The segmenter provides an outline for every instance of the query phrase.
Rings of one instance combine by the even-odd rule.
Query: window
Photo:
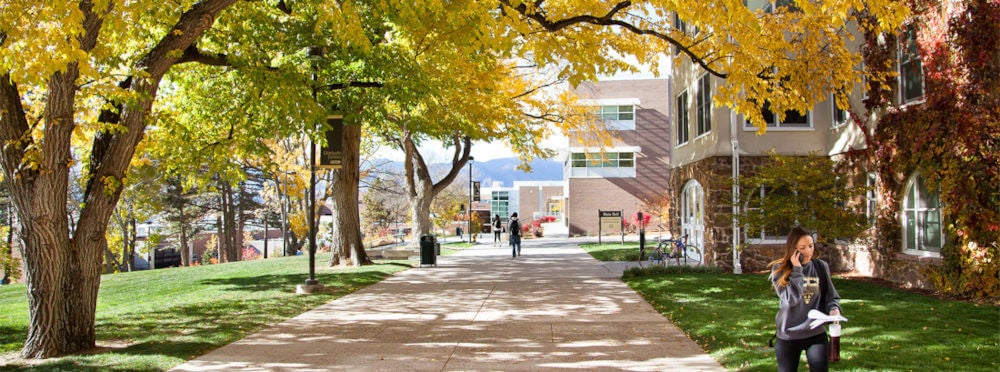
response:
[[[811,116],[809,112],[804,115],[794,110],[785,111],[785,119],[779,122],[778,117],[770,109],[770,105],[766,102],[763,106],[761,111],[768,128],[811,128]],[[752,129],[753,127],[752,123],[748,120],[745,120],[745,129]]]
[[[704,217],[704,191],[701,185],[695,180],[690,180],[685,186],[681,195],[681,236],[688,236],[687,244],[691,246],[702,248],[704,247],[704,234],[705,230]]]
[[[786,12],[801,12],[801,9],[796,5],[794,0],[774,0],[766,3],[763,7],[764,12],[769,13],[773,13],[782,7],[786,8]],[[747,1],[744,1],[745,5],[747,5]]]
[[[712,107],[711,102],[711,80],[709,74],[705,74],[699,79],[697,97],[697,114],[698,136],[702,135],[711,131],[711,111]]]
[[[866,206],[866,214],[869,224],[873,226],[875,225],[877,219],[878,193],[877,185],[878,185],[878,174],[873,172],[867,174],[867,180],[866,187],[867,185],[866,197],[867,201]]]
[[[510,215],[510,191],[491,191],[491,215],[500,215],[502,219],[506,219],[506,216]]]
[[[621,177],[635,177],[635,152],[607,152],[603,153],[595,152],[588,153],[572,153],[570,161],[570,177],[604,177],[608,178]]]
[[[635,122],[634,105],[603,105],[598,108],[597,114],[611,129],[624,130],[635,130]]]
[[[747,219],[753,223],[744,226],[744,240],[749,241],[755,240],[759,241],[778,242],[784,240],[789,230],[797,224],[794,216],[777,216],[780,218],[772,218],[763,207],[766,199],[770,203],[794,202],[795,193],[785,189],[768,189],[762,186],[757,190],[747,193],[744,208],[748,215],[754,211],[757,215]]]
[[[938,192],[928,191],[919,175],[914,175],[908,182],[904,196],[902,217],[903,239],[903,251],[909,253],[934,255],[939,253],[944,241],[942,227],[940,198]]]
[[[688,126],[689,122],[688,117],[688,98],[686,91],[677,96],[677,102],[677,144],[680,145],[688,142],[689,127]]]
[[[847,123],[848,117],[847,110],[839,108],[837,105],[835,95],[831,95],[830,100],[831,104],[832,120],[832,128],[838,128],[843,126]]]
[[[677,13],[674,13],[674,21],[673,26],[676,31],[683,33],[686,31],[686,24],[679,17]],[[674,51],[675,56],[681,53],[681,49],[675,46]]]
[[[904,104],[918,100],[923,97],[923,72],[917,44],[917,28],[914,23],[904,28],[903,32],[900,37],[899,54],[899,83],[901,103]]]

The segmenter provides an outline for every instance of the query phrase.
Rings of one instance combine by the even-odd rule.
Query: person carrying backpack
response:
[[[494,243],[495,246],[499,247],[501,243],[501,236],[503,224],[500,218],[499,214],[496,214],[494,218],[492,226],[495,238]]]
[[[509,240],[512,250],[512,257],[515,258],[521,254],[521,226],[518,220],[518,215],[516,211],[511,215],[509,225],[508,223]]]

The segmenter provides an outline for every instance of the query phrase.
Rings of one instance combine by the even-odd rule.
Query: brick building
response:
[[[570,236],[598,234],[598,210],[621,210],[626,220],[643,209],[644,200],[664,194],[668,178],[670,151],[670,79],[645,79],[641,80],[611,80],[581,85],[577,92],[584,99],[583,103],[593,105],[603,120],[614,130],[617,140],[603,151],[595,148],[569,147],[566,155],[564,176],[566,191],[565,215]]]

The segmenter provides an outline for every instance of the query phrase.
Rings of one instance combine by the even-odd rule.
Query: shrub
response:
[[[627,269],[623,272],[622,278],[631,278],[662,275],[669,274],[686,274],[690,273],[713,274],[722,274],[726,273],[723,268],[715,266],[691,266],[677,265],[673,266],[659,265],[651,265],[644,267],[635,267]]]

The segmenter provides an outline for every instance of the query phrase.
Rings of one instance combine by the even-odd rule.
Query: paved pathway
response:
[[[440,257],[437,267],[414,268],[176,367],[177,371],[243,370],[247,371],[358,370],[398,371],[569,370],[723,371],[721,366],[620,280],[620,268],[602,265],[565,238],[526,239],[522,257],[512,260],[509,249],[483,244],[454,256]]]

